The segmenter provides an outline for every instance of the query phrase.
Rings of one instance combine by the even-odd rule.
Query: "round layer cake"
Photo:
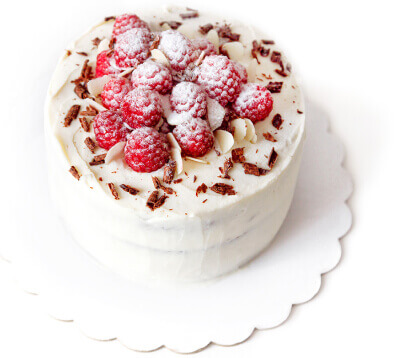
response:
[[[72,44],[61,59],[54,73],[47,96],[45,124],[51,194],[59,212],[73,238],[98,261],[113,271],[133,279],[173,281],[196,281],[210,279],[237,269],[258,255],[274,238],[285,218],[292,200],[300,164],[304,137],[304,104],[302,94],[291,71],[291,66],[272,40],[246,25],[189,9],[167,9],[159,13],[126,14],[105,19]]]

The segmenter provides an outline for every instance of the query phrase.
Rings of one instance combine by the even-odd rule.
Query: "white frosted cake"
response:
[[[250,26],[189,9],[166,9],[159,13],[138,13],[106,18],[70,46],[59,62],[52,79],[48,93],[45,114],[45,125],[51,193],[57,209],[72,237],[97,260],[114,272],[133,279],[172,281],[199,281],[217,277],[237,269],[258,255],[273,239],[284,221],[292,200],[300,164],[304,137],[304,104],[302,94],[291,71],[291,66],[272,40]]]

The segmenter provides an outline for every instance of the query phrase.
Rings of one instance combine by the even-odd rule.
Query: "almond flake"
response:
[[[255,128],[253,122],[249,119],[244,119],[246,125],[246,129],[245,140],[250,141],[254,138],[255,134]]]
[[[133,72],[134,68],[135,67],[130,67],[132,68],[129,68],[125,70],[118,75],[118,77],[122,77],[126,76],[131,73]]]
[[[168,141],[169,141],[172,148],[177,149],[180,151],[181,151],[181,147],[179,145],[177,141],[172,133],[168,133],[167,136]]]
[[[185,156],[186,161],[187,160],[190,160],[196,162],[204,164],[210,164],[209,162],[205,160],[192,157],[188,156]]]
[[[105,158],[105,164],[108,164],[113,161],[119,159],[123,157],[124,153],[124,148],[126,144],[126,142],[119,142],[113,146],[109,149]]]
[[[226,113],[225,107],[221,106],[219,102],[213,99],[212,99],[207,96],[207,112],[208,119],[210,126],[213,131],[220,127],[222,123]]]
[[[100,43],[98,47],[97,52],[100,53],[102,52],[110,49],[109,47],[110,41],[107,39],[103,39]]]
[[[217,51],[219,51],[219,37],[217,31],[215,29],[211,29],[207,34],[206,38],[214,45]]]
[[[250,82],[254,82],[256,78],[256,74],[257,66],[258,64],[256,59],[254,59],[246,66],[245,66],[247,70],[248,77],[248,81]]]
[[[244,119],[242,118],[238,118],[230,122],[231,127],[234,129],[234,138],[236,142],[240,142],[245,138],[247,131],[247,125]]]
[[[104,85],[110,81],[111,77],[112,76],[107,75],[103,75],[105,76],[100,77],[90,80],[87,84],[87,88],[90,94],[96,97],[102,92]]]
[[[163,52],[158,49],[153,49],[151,52],[152,59],[168,67],[170,67],[170,64],[167,58],[164,54]]]
[[[217,140],[222,151],[222,153],[226,153],[232,148],[234,144],[234,140],[233,136],[230,132],[222,130],[216,130],[214,134],[215,134],[216,141]]]
[[[183,169],[183,161],[180,150],[175,148],[172,148],[171,151],[171,155],[172,159],[176,162],[176,171],[178,175],[182,173]]]

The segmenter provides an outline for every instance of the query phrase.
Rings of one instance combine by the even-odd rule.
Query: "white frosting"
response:
[[[65,128],[62,121],[72,104],[81,104],[83,109],[93,101],[79,99],[74,92],[74,86],[70,81],[78,77],[83,63],[88,58],[93,65],[98,52],[91,42],[96,37],[110,39],[113,22],[106,22],[96,26],[69,47],[73,54],[61,58],[50,85],[46,108],[46,133],[49,161],[50,184],[55,202],[75,239],[101,262],[121,274],[131,277],[139,276],[175,280],[198,280],[214,277],[235,269],[252,258],[268,245],[283,222],[292,198],[298,172],[304,134],[304,115],[296,112],[304,109],[302,94],[291,73],[286,79],[275,72],[279,65],[270,62],[270,57],[259,58],[261,64],[255,69],[257,82],[265,85],[272,81],[284,81],[281,93],[273,94],[274,108],[269,117],[255,125],[256,143],[250,143],[250,128],[244,133],[248,137],[236,142],[233,148],[245,146],[246,161],[268,169],[268,158],[273,147],[280,156],[271,172],[265,176],[246,175],[241,165],[237,163],[230,172],[232,180],[217,178],[220,174],[218,169],[231,154],[227,153],[220,156],[213,150],[202,159],[210,164],[205,164],[191,160],[183,160],[183,173],[175,177],[184,179],[181,183],[172,185],[177,195],[170,195],[164,205],[153,212],[146,205],[147,198],[153,190],[152,175],[162,178],[163,169],[153,173],[136,173],[129,168],[118,154],[111,156],[111,160],[100,166],[88,166],[93,156],[84,143],[85,137],[94,135],[93,131],[86,133],[80,127],[79,120],[74,120],[69,127]],[[247,68],[255,65],[250,54],[252,40],[265,38],[260,33],[257,38],[253,29],[231,20],[233,32],[241,34],[240,42],[246,47],[241,61]],[[218,182],[233,185],[237,195],[222,196],[210,190],[196,197],[196,188],[204,182],[208,187]],[[178,13],[165,12],[158,16],[138,14],[143,20],[147,21],[153,31],[160,31],[160,21],[180,20]],[[190,37],[202,36],[197,30],[199,25],[222,21],[204,14],[197,18],[184,21],[195,30]],[[279,112],[284,121],[280,131],[271,126],[272,117]],[[139,195],[133,196],[118,188],[123,183],[140,190]],[[71,165],[75,166],[82,176],[78,182],[67,172]],[[107,185],[111,182],[115,184],[121,200],[115,201]],[[265,140],[262,134],[266,132],[270,133],[277,139],[275,143]],[[79,51],[88,52],[88,57],[78,55]],[[97,148],[95,156],[106,151]],[[271,51],[276,47],[270,44]]]

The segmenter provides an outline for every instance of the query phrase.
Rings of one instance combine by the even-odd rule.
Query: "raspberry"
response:
[[[192,42],[195,48],[201,52],[204,51],[206,56],[213,55],[217,55],[217,51],[215,47],[212,42],[211,42],[205,38],[196,38],[198,39],[193,39]]]
[[[273,100],[270,92],[264,87],[255,83],[249,83],[243,85],[240,93],[237,99],[233,104],[233,108],[237,115],[241,117],[250,119],[253,123],[264,120],[268,116],[272,109],[273,105]]]
[[[114,25],[112,35],[112,39],[116,39],[121,35],[131,29],[136,28],[143,28],[150,31],[149,27],[146,22],[140,19],[137,15],[129,14],[122,14],[124,15],[117,16]]]
[[[213,146],[214,141],[214,137],[211,129],[207,121],[200,118],[191,118],[190,120],[182,122],[182,123],[174,128],[173,133],[182,150],[184,154],[194,157],[198,157],[203,156],[208,153]]]
[[[129,30],[120,36],[119,36],[115,45],[114,54],[116,65],[121,68],[136,67],[140,63],[144,62],[148,58],[151,39],[151,33],[146,29],[135,28]]]
[[[248,76],[246,68],[240,63],[235,61],[233,61],[234,64],[236,68],[241,79],[241,83],[247,83],[248,79]]]
[[[168,30],[161,33],[161,38],[159,48],[165,55],[169,61],[172,69],[175,72],[182,72],[186,70],[191,68],[193,63],[198,59],[198,53],[192,43],[189,39],[179,32],[174,30]]]
[[[114,57],[112,56],[108,56],[108,51],[102,51],[97,55],[96,66],[96,78],[101,77],[105,75],[117,75],[121,73],[122,72],[118,69],[114,68],[110,63],[110,60]]]
[[[177,113],[184,113],[182,112],[190,113],[191,117],[200,118],[205,116],[207,111],[207,102],[206,95],[202,88],[198,85],[194,83],[188,82],[181,82],[174,87],[170,98],[171,109]]]
[[[132,90],[132,85],[130,81],[126,79],[121,77],[109,79],[111,80],[105,84],[101,93],[102,103],[107,109],[117,110],[120,109],[121,104],[126,94]]]
[[[169,144],[165,136],[159,133],[155,128],[144,127],[135,130],[129,135],[125,150],[125,161],[135,172],[152,172],[157,170],[164,166],[164,164],[169,160]]]
[[[162,114],[161,100],[158,93],[150,90],[140,88],[136,88],[127,94],[121,107],[123,117],[128,125],[133,128],[146,127],[153,127],[160,121]]]
[[[97,143],[101,147],[108,150],[109,149],[116,144],[121,141],[125,141],[129,131],[123,124],[123,120],[121,116],[118,112],[111,110],[107,110],[101,112],[95,116],[93,125]]]
[[[219,55],[213,55],[205,57],[205,58],[199,67],[197,81],[205,90],[207,92],[208,96],[219,101],[222,106],[226,106],[228,102],[233,102],[237,96],[240,90],[241,80],[237,69],[233,61],[232,61],[225,56]]]
[[[133,72],[131,76],[131,80],[134,86],[140,88],[155,90],[162,94],[169,92],[172,86],[172,77],[169,69],[165,66],[160,63],[153,61],[148,60],[137,67]]]

